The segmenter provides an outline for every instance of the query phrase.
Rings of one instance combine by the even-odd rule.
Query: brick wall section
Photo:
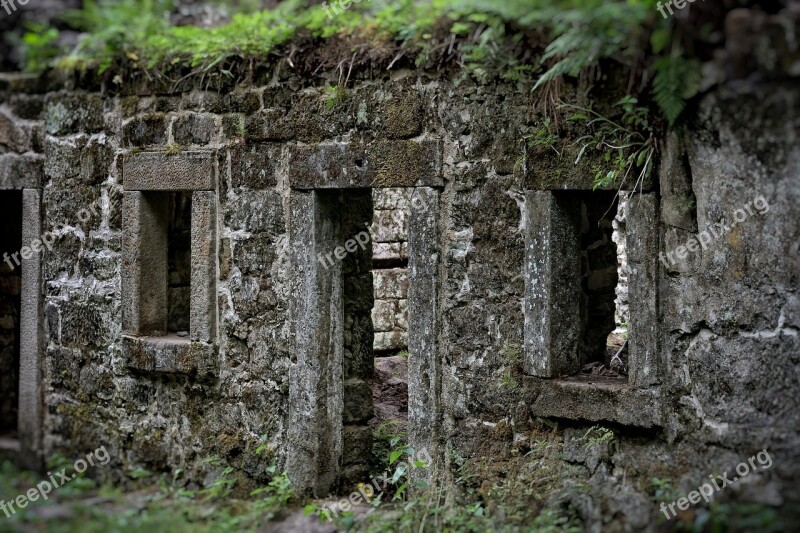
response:
[[[408,345],[408,274],[407,270],[408,258],[408,214],[410,207],[411,189],[396,188],[376,189],[372,192],[375,214],[371,228],[373,243],[373,260],[375,265],[375,304],[372,314],[372,319],[375,329],[374,349],[376,354],[397,352],[406,349]]]

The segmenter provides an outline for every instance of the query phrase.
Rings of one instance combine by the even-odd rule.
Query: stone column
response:
[[[41,302],[42,298],[41,273],[41,253],[33,253],[27,259],[23,257],[21,263],[21,294],[20,351],[18,421],[21,461],[26,468],[40,469],[42,460],[42,427],[43,411],[41,355],[42,350],[41,335]],[[22,194],[22,244],[27,246],[42,236],[41,205],[41,191],[37,189],[23,189]]]
[[[551,191],[527,191],[526,195],[525,258],[524,271],[525,287],[524,310],[524,338],[525,346],[524,369],[527,374],[544,378],[552,378],[579,371],[581,367],[579,345],[582,334],[580,260],[581,253],[578,202],[563,198]]]
[[[441,363],[438,337],[441,326],[439,300],[439,271],[441,255],[438,232],[439,191],[428,187],[419,187],[414,189],[412,196],[408,230],[409,278],[408,300],[409,318],[408,337],[409,437],[410,445],[418,452],[426,451],[436,462],[438,454],[436,443],[440,432],[442,411],[441,398]],[[425,470],[413,470],[412,475],[418,479],[435,480],[436,463]]]
[[[290,257],[293,270],[291,311],[294,325],[296,361],[290,370],[289,405],[287,420],[286,469],[294,486],[301,491],[310,489],[314,494],[322,496],[328,493],[338,478],[342,451],[344,373],[343,368],[343,295],[341,262],[334,259],[331,263],[325,259],[339,244],[341,232],[338,191],[292,191],[290,199]]]

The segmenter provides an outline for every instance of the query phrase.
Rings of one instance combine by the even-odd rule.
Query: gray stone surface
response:
[[[178,154],[171,155],[155,152],[142,152],[130,154],[124,158],[123,167],[124,185],[125,191],[181,191],[214,190],[216,182],[216,168],[214,152],[182,152]]]
[[[629,304],[630,322],[628,331],[630,348],[628,359],[630,385],[637,387],[646,387],[662,382],[662,365],[660,359],[660,344],[658,295],[661,268],[658,261],[659,237],[659,204],[654,193],[639,194],[632,194],[626,209],[627,228],[626,236],[629,282]]]
[[[135,337],[123,335],[122,340],[122,349],[127,367],[139,371],[151,373],[180,374],[205,377],[215,375],[217,371],[217,360],[214,345],[206,343],[193,341],[173,335],[154,337],[141,336]]]
[[[379,141],[371,144],[342,143],[330,144],[289,145],[289,176],[292,188],[300,189],[327,188],[440,186],[441,184],[441,143],[434,141]]]
[[[526,194],[525,249],[525,372],[538,377],[551,378],[577,372],[582,367],[578,344],[582,333],[580,303],[580,244],[577,203],[548,191],[533,191]]]
[[[320,495],[328,493],[336,481],[339,473],[339,464],[343,448],[342,439],[344,374],[343,367],[343,309],[341,263],[337,262],[325,269],[319,262],[317,256],[333,252],[341,234],[337,195],[327,192],[293,192],[290,201],[290,217],[289,222],[291,262],[297,274],[293,282],[292,314],[294,323],[295,360],[290,370],[289,407],[288,419],[292,422],[287,429],[286,466],[290,478],[296,487],[309,490]]]
[[[42,460],[42,441],[43,401],[41,377],[42,373],[42,299],[41,254],[35,253],[28,258],[22,258],[21,273],[21,281],[20,344],[19,393],[18,423],[21,457],[26,468],[40,468]],[[40,238],[42,232],[41,191],[34,189],[24,189],[22,196],[22,213],[23,217],[22,243],[31,243]]]
[[[191,239],[191,279],[190,314],[190,336],[193,341],[214,342],[217,336],[217,291],[216,287],[217,273],[217,224],[216,193],[212,191],[196,191],[192,194]]]
[[[123,199],[123,226],[125,230],[122,237],[122,327],[124,332],[130,335],[160,335],[167,332],[167,236],[168,210],[167,195],[163,193],[147,193],[136,191],[125,191]]]
[[[409,313],[408,357],[409,377],[409,443],[416,450],[427,450],[438,464],[437,436],[442,425],[441,370],[442,365],[439,336],[441,327],[439,305],[440,292],[439,263],[441,259],[441,247],[438,235],[439,212],[437,207],[439,203],[439,192],[426,186],[414,189],[412,199],[419,196],[430,209],[412,211],[409,220],[409,265],[408,269],[409,287],[408,297]],[[435,477],[434,468],[418,472],[421,477],[430,480]]]

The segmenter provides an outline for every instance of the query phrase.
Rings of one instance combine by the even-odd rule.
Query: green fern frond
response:
[[[685,108],[688,100],[697,94],[701,80],[701,67],[699,61],[682,58],[675,54],[671,56],[659,58],[654,64],[655,75],[652,88],[654,100],[666,117],[670,125],[673,126]]]

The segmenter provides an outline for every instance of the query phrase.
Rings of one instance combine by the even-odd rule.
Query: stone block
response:
[[[291,186],[297,189],[387,187],[442,186],[441,168],[442,145],[440,141],[427,141],[417,142],[407,141],[377,141],[371,144],[337,143],[295,145],[289,146],[289,174]]]
[[[398,305],[398,310],[396,316],[396,326],[404,331],[408,331],[408,300],[402,299],[397,301]]]
[[[385,136],[392,139],[404,139],[420,135],[423,129],[424,112],[420,94],[412,89],[397,94],[378,103],[376,112],[378,119],[376,129]]]
[[[340,262],[335,262],[329,269],[320,266],[317,256],[332,252],[341,237],[340,209],[338,195],[318,191],[308,192],[293,191],[290,198],[289,238],[290,262],[296,275],[291,277],[291,315],[294,319],[295,361],[289,370],[289,384],[288,419],[293,421],[287,432],[286,470],[294,486],[299,490],[309,489],[319,494],[327,493],[339,477],[342,449],[343,392],[344,377],[342,279]]]
[[[436,445],[442,423],[443,411],[441,396],[442,356],[440,352],[438,337],[441,326],[439,299],[439,262],[442,256],[439,240],[439,211],[433,208],[424,210],[412,210],[409,221],[408,305],[409,309],[408,362],[408,394],[409,444],[416,450],[427,450],[432,454],[436,454]],[[439,192],[431,188],[421,187],[414,190],[414,196],[426,205],[439,206]],[[430,469],[426,469],[413,476],[431,482]]]
[[[632,387],[646,387],[660,383],[662,371],[659,356],[659,326],[660,322],[658,310],[659,263],[658,256],[659,247],[658,200],[654,193],[632,195],[626,211],[627,224],[626,233],[629,279],[629,310],[630,314],[629,335],[629,380]]]
[[[245,117],[245,134],[248,141],[264,142],[265,141],[287,141],[294,139],[294,133],[285,120],[285,111],[273,109],[267,109]]]
[[[374,210],[392,210],[396,209],[406,211],[410,209],[411,189],[405,188],[377,188],[372,190],[373,206]]]
[[[375,332],[387,332],[392,331],[395,327],[395,318],[397,311],[396,304],[396,300],[375,300],[373,309],[371,314]]]
[[[174,141],[180,145],[204,145],[209,144],[217,133],[217,126],[215,116],[209,115],[192,113],[178,116],[172,124],[172,133]]]
[[[343,429],[343,447],[342,464],[347,465],[360,464],[369,462],[371,456],[372,444],[372,428],[368,426],[356,425],[345,425]]]
[[[408,345],[408,337],[407,333],[399,331],[392,331],[390,332],[376,332],[374,338],[373,351],[378,352],[396,351],[406,348]]]
[[[15,94],[9,98],[9,104],[13,113],[20,118],[27,120],[40,120],[44,109],[44,97],[39,95]]]
[[[388,242],[397,242],[406,241],[408,232],[407,225],[408,214],[404,211],[396,209],[394,210],[375,210],[374,214],[373,223],[370,229],[373,242],[383,243]]]
[[[695,219],[692,215],[697,207],[688,172],[688,162],[679,137],[675,132],[668,134],[662,148],[662,155],[659,166],[659,179],[662,202],[662,210],[661,215],[663,223],[692,232],[697,232],[697,224]]]
[[[103,101],[98,95],[75,93],[53,93],[47,95],[45,99],[45,127],[48,134],[55,135],[65,135],[75,133],[90,133],[102,131],[104,123]]]
[[[28,154],[20,155],[8,153],[0,155],[0,190],[19,189],[36,189],[40,188],[44,173],[44,168],[45,158],[39,154]]]
[[[123,162],[123,184],[126,191],[136,190],[145,191],[181,191],[214,190],[216,181],[216,166],[214,152],[183,152],[173,155],[168,155],[158,152],[144,152],[127,154]]]
[[[0,145],[4,145],[12,151],[22,153],[31,149],[31,129],[12,117],[4,111],[0,111]]]
[[[408,298],[409,281],[408,278],[408,270],[404,268],[396,268],[392,269],[377,270],[374,272],[375,282],[375,298],[380,299],[404,299]]]
[[[123,193],[123,228],[121,286],[122,299],[122,324],[123,332],[130,335],[165,334],[167,327],[167,244],[168,208],[166,195],[131,191]]]
[[[228,152],[230,156],[230,185],[234,188],[245,187],[251,189],[263,189],[277,185],[276,165],[280,154],[280,145],[240,145],[231,148]]]
[[[373,242],[373,261],[380,262],[394,262],[403,260],[404,258],[402,251],[402,244],[397,242],[389,243],[379,243]]]
[[[344,403],[343,420],[346,424],[350,423],[365,422],[372,418],[374,413],[372,391],[369,385],[361,379],[357,378],[352,378],[345,381],[344,386]]]
[[[27,259],[23,258],[21,266],[21,289],[23,296],[20,309],[19,384],[19,415],[18,429],[24,467],[33,468],[41,468],[42,450],[42,393],[41,388],[42,378],[41,355],[43,350],[41,334],[43,330],[42,319],[42,283],[41,256],[34,254]],[[41,191],[34,189],[24,189],[22,195],[22,243],[29,243],[40,237],[42,233]]]
[[[274,237],[285,232],[286,228],[283,207],[283,203],[280,193],[274,190],[265,191],[243,191],[238,194],[235,202],[230,203],[226,212],[226,225],[235,231],[244,231],[250,233],[265,233]]]
[[[126,145],[131,146],[142,146],[165,145],[167,140],[167,121],[166,116],[162,113],[156,113],[131,119],[123,124],[123,139]]]
[[[527,374],[547,378],[552,378],[579,371],[581,367],[579,343],[582,336],[580,260],[581,252],[579,203],[573,199],[547,191],[530,191],[525,194],[525,260],[523,269],[525,281],[524,318],[524,334],[525,342],[524,369]]]

